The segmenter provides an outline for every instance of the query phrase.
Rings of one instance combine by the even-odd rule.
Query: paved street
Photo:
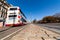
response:
[[[60,23],[50,23],[48,24],[36,24],[38,25],[50,30],[54,31],[60,34]]]
[[[0,31],[0,40],[4,40],[7,36],[10,37],[10,36],[14,36],[15,34],[19,32],[17,30],[19,30],[20,31],[20,29],[22,30],[22,29],[24,29],[25,26],[20,26],[19,27],[17,26],[17,27],[11,27],[11,28],[9,28],[7,30],[4,30],[4,31]],[[15,31],[16,33],[14,33]],[[14,34],[12,34],[13,32]],[[10,36],[8,36],[9,34]],[[12,35],[11,35],[12,34]]]
[[[58,34],[49,30],[46,29],[41,26],[35,25],[36,24],[31,24],[27,26],[21,31],[10,39],[11,40],[60,40],[60,34]]]
[[[0,32],[10,29],[12,27],[1,27],[0,30]]]

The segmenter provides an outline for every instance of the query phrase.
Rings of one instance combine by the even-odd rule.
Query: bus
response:
[[[12,26],[23,25],[25,21],[26,22],[25,18],[26,20],[26,18],[22,11],[21,11],[19,7],[9,7],[7,13],[6,21],[5,22],[5,26]]]

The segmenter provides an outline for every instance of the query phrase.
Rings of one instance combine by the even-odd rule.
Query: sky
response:
[[[7,0],[8,3],[13,5],[14,6],[19,6],[20,8],[27,18],[27,20],[31,21],[35,19],[40,20],[44,17],[46,16],[50,16],[56,14],[54,13],[59,13],[60,11],[60,0]]]

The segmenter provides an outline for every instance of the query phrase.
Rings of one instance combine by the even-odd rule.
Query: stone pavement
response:
[[[48,30],[43,28],[44,27],[40,27],[36,25],[32,24],[31,24],[17,34],[10,39],[11,40],[60,40],[60,35]]]

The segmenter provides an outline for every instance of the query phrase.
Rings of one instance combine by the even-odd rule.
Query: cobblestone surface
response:
[[[36,26],[38,25],[31,24],[30,25],[21,31],[16,35],[11,38],[11,40],[56,40],[60,39],[60,35],[53,32],[45,29],[42,27]]]

